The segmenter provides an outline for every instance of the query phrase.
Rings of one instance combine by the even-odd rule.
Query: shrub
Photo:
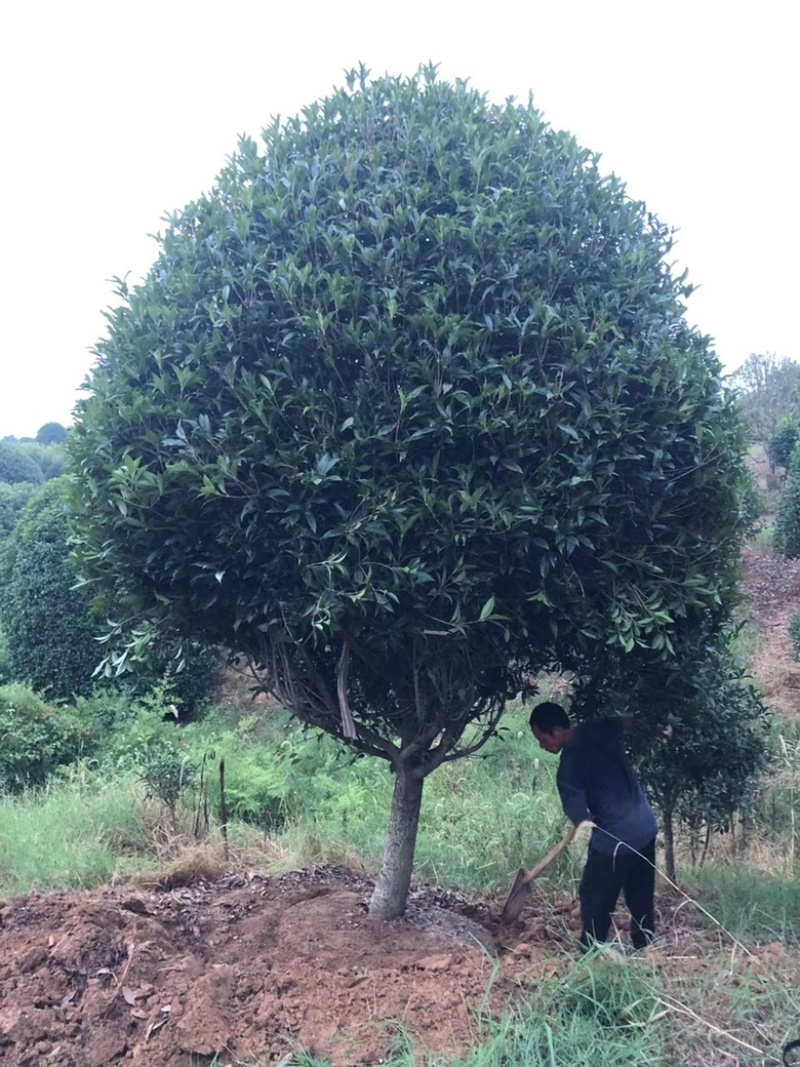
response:
[[[140,777],[146,788],[146,796],[158,799],[170,812],[173,831],[177,833],[177,805],[188,789],[193,786],[197,778],[197,765],[173,743],[163,739],[161,742],[145,749],[140,754],[138,766]]]
[[[771,438],[768,444],[768,455],[772,466],[788,467],[791,455],[797,443],[800,432],[797,421],[793,418],[786,418],[781,421],[778,428]]]
[[[24,482],[40,484],[45,480],[42,470],[33,458],[25,452],[22,446],[0,440],[0,482],[15,484]]]
[[[788,628],[793,650],[794,656],[796,660],[800,661],[800,611],[796,611],[791,617]]]
[[[92,677],[102,655],[88,611],[86,597],[75,588],[76,576],[69,558],[66,510],[62,482],[55,480],[47,484],[26,506],[13,533],[6,543],[0,561],[0,607],[13,677],[27,682],[35,689],[57,699],[71,698],[74,694],[88,694],[95,684]]]
[[[11,484],[0,482],[0,546],[11,535],[25,506],[40,486],[30,482],[22,482]]]
[[[50,706],[28,687],[18,682],[0,687],[0,789],[9,792],[18,792],[26,788],[43,785],[58,766],[68,763],[94,749],[97,740],[74,715],[67,710]]]
[[[749,538],[754,537],[759,531],[761,527],[761,519],[766,509],[766,501],[765,496],[760,487],[756,476],[750,468],[745,468],[740,505],[740,513],[745,532],[745,536]]]
[[[775,524],[774,544],[777,551],[786,558],[791,559],[800,557],[800,448],[796,445],[789,459],[788,476],[779,502]]]

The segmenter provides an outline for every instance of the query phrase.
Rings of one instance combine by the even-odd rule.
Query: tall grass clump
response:
[[[800,942],[800,873],[781,876],[766,873],[741,864],[735,866],[721,863],[710,863],[702,867],[686,869],[684,881],[690,895],[697,895],[726,931],[745,944],[779,941],[797,946]]]
[[[146,852],[149,845],[147,828],[142,809],[133,799],[135,784],[131,778],[121,778],[102,784],[89,775],[86,780],[54,781],[44,790],[13,796],[0,794],[0,892],[10,895],[35,890],[87,888],[109,881],[125,862],[123,856]]]
[[[505,1016],[490,1030],[489,1040],[462,1059],[450,1061],[451,1067],[642,1067],[647,1064],[658,1064],[659,1039],[645,1029],[609,1030],[597,1016],[554,1010],[543,1011],[533,1006]],[[402,1067],[411,1067],[414,1061],[410,1060]]]

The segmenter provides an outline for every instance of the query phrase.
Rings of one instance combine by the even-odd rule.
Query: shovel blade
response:
[[[512,921],[517,919],[523,910],[526,901],[531,891],[530,882],[524,880],[526,873],[524,869],[520,869],[503,908],[501,916],[504,921]]]

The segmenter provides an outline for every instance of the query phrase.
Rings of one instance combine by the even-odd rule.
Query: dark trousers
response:
[[[580,886],[579,894],[583,927],[581,942],[585,948],[594,940],[602,942],[607,939],[613,914],[621,890],[631,915],[631,937],[634,948],[642,948],[651,941],[655,931],[654,902],[655,872],[655,838],[636,854],[620,846],[616,855],[602,853],[590,847]]]

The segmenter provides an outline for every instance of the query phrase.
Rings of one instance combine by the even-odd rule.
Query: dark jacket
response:
[[[620,841],[639,851],[653,839],[658,829],[656,818],[621,744],[623,719],[601,719],[575,726],[571,742],[562,750],[557,777],[557,785],[565,814],[575,824],[589,818],[596,824],[589,847],[601,853],[613,853]]]

